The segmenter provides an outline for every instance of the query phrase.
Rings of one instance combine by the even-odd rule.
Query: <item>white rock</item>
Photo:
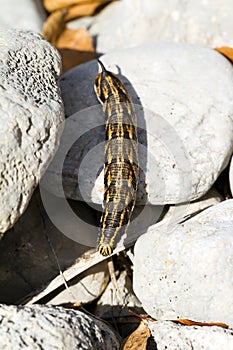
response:
[[[45,11],[40,1],[36,0],[20,0],[22,1],[12,0],[10,1],[0,0],[1,13],[0,24],[0,28],[4,29],[13,28],[28,30],[32,30],[37,32],[41,32],[43,26],[43,22],[44,22],[47,16]]]
[[[57,82],[60,71],[60,57],[55,49],[38,34],[22,31],[9,30],[0,32],[0,42],[1,46],[0,55],[1,64],[0,71],[0,96],[1,126],[0,137],[1,147],[0,151],[1,157],[0,166],[1,176],[0,199],[0,232],[4,232],[12,226],[25,209],[33,191],[53,156],[58,144],[60,133],[59,126],[64,119],[63,107]]]
[[[102,294],[106,287],[108,283],[109,279],[109,275],[107,265],[105,260],[104,262],[100,263],[89,269],[84,273],[80,275],[76,278],[69,282],[69,290],[65,289],[56,296],[49,301],[48,304],[55,305],[70,303],[81,302],[82,304],[91,302],[96,299]]]
[[[231,0],[216,0],[208,1],[188,2],[184,0],[168,0],[165,7],[162,0],[157,1],[151,0],[124,0],[117,3],[117,8],[114,7],[112,13],[106,7],[107,17],[100,13],[93,25],[93,30],[91,27],[89,32],[98,33],[97,42],[97,52],[109,52],[116,49],[136,46],[144,44],[149,44],[163,42],[187,42],[210,47],[225,46],[225,45],[232,46],[233,42],[232,36],[233,26],[231,15],[232,4]]]
[[[233,142],[233,72],[232,65],[216,51],[187,44],[162,44],[123,50],[102,56],[102,60],[108,69],[116,72],[121,69],[122,79],[132,96],[135,103],[142,103],[143,111],[138,107],[139,142],[139,162],[143,170],[139,185],[137,204],[149,204],[180,203],[197,199],[205,194],[227,164],[231,155]],[[93,90],[93,83],[98,71],[97,61],[93,61],[79,66],[64,75],[61,81],[62,91],[66,112],[69,117],[66,121],[66,129],[62,139],[62,145],[46,179],[49,188],[53,188],[56,194],[61,187],[61,173],[63,170],[63,184],[66,197],[74,199],[83,199],[87,202],[101,203],[103,196],[103,171],[98,175],[104,164],[104,120],[102,109],[97,100]],[[62,168],[65,156],[70,148],[70,151]]]
[[[221,349],[228,350],[232,350],[233,346],[233,329],[224,329],[220,327],[212,326],[214,327],[200,326],[183,326],[167,321],[159,321],[157,322],[148,322],[148,326],[155,341],[157,346],[157,350],[163,350],[167,349],[172,350],[217,350]]]
[[[144,211],[135,226],[134,221],[130,224],[127,233],[127,240],[135,240],[139,237],[144,233],[156,229],[166,231],[167,229],[171,230],[171,226],[175,226],[179,223],[182,223],[206,209],[210,207],[223,201],[223,197],[213,188],[208,191],[206,195],[195,201],[190,203],[182,204],[172,205],[167,208],[164,206],[154,206],[148,205],[144,206]],[[134,264],[134,256],[129,249],[126,253]],[[123,240],[124,242],[124,235]]]
[[[154,229],[139,238],[135,245],[134,274],[133,288],[143,307],[147,313],[157,319],[170,320],[184,318],[202,322],[223,322],[233,327],[233,307],[232,300],[233,278],[233,250],[232,231],[233,219],[232,215],[233,209],[233,200],[227,200],[211,207],[182,224],[173,226],[171,230]]]
[[[112,20],[114,15],[119,12],[118,11],[119,7],[119,2],[114,1],[110,3],[105,7],[105,8],[96,15],[92,17],[92,21],[87,29],[88,31],[89,29],[90,34],[96,37],[98,43],[98,36]]]
[[[0,315],[1,327],[0,342],[2,349],[8,350],[17,349],[35,349],[52,350],[57,349],[64,350],[68,349],[91,350],[95,349],[106,350],[111,349],[116,350],[120,347],[118,338],[110,328],[103,322],[80,311],[70,310],[57,307],[46,307],[35,305],[29,307],[0,305]]]
[[[192,202],[184,204],[179,204],[172,206],[170,206],[168,210],[164,216],[162,222],[161,220],[161,224],[164,224],[165,220],[168,224],[176,224],[184,221],[197,214],[203,210],[214,205],[219,203],[223,201],[223,197],[213,188],[211,188],[204,196]]]

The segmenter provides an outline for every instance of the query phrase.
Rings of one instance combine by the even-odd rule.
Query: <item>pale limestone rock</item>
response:
[[[221,55],[213,50],[186,44],[161,44],[122,50],[103,56],[102,60],[107,69],[118,72],[137,106],[139,131],[139,162],[142,169],[137,196],[137,204],[175,204],[197,199],[204,195],[210,188],[220,173],[226,166],[231,156],[233,144],[233,66]],[[67,116],[66,127],[62,140],[62,145],[46,176],[46,185],[59,196],[64,196],[62,184],[67,198],[83,200],[90,203],[102,203],[103,195],[104,134],[104,115],[93,91],[93,83],[99,69],[97,61],[93,61],[67,72],[61,80],[62,92]],[[63,171],[63,184],[61,177]]]
[[[49,307],[34,305],[29,307],[0,305],[0,316],[1,326],[0,343],[2,348],[6,350],[18,349],[53,350],[65,350],[69,349],[90,350],[96,349],[101,350],[106,350],[111,349],[116,350],[120,348],[119,340],[115,333],[104,323],[99,320],[80,311],[74,310],[70,310],[59,307]]]
[[[202,322],[223,322],[233,327],[233,309],[232,300],[233,278],[233,253],[232,230],[233,221],[232,217],[233,207],[233,200],[227,200],[211,207],[182,224],[163,227],[151,228],[150,232],[140,237],[136,243],[135,247],[133,288],[136,295],[142,303],[143,307],[148,314],[157,319],[170,320],[185,318]]]
[[[220,350],[218,349],[231,350],[233,347],[233,329],[224,329],[220,327],[215,326],[211,327],[205,326],[183,326],[167,321],[159,321],[157,322],[148,322],[148,326],[155,341],[157,346],[157,350],[167,350],[165,349],[174,350]]]
[[[0,24],[0,29],[18,28],[16,29],[32,30],[38,32],[42,32],[43,23],[47,17],[46,12],[40,0],[20,0],[22,1],[14,0],[7,1],[3,0],[0,0],[1,13]]]
[[[98,264],[89,269],[69,282],[69,290],[65,289],[56,296],[49,301],[48,304],[57,305],[66,303],[70,303],[81,302],[82,304],[89,303],[98,298],[102,293],[105,289],[108,283],[109,279],[109,275],[107,266],[106,261]]]
[[[60,126],[64,117],[63,106],[58,85],[58,79],[61,69],[60,56],[56,50],[38,34],[22,31],[9,30],[0,32],[0,58],[1,62],[0,73],[0,96],[1,126],[0,136],[1,146],[0,153],[1,157],[0,166],[1,177],[0,196],[0,232],[4,232],[12,226],[24,211],[35,188],[52,158],[58,146],[61,131]]]
[[[158,1],[150,0],[145,1],[141,0],[124,0],[117,3],[115,6],[111,5],[98,15],[90,27],[90,33],[97,36],[97,48],[98,52],[103,53],[109,52],[116,49],[136,46],[144,44],[148,44],[166,42],[186,42],[212,48],[219,46],[233,46],[233,41],[232,37],[233,25],[231,16],[232,4],[231,0],[218,0],[206,1],[204,0],[196,2],[181,0],[168,0],[165,7],[162,0]]]
[[[184,221],[197,214],[207,208],[219,203],[223,201],[223,197],[218,193],[218,191],[213,188],[211,188],[204,196],[200,198],[195,201],[189,203],[179,204],[172,206],[169,207],[167,212],[165,214],[161,223],[162,224],[167,223],[167,225],[176,224]]]

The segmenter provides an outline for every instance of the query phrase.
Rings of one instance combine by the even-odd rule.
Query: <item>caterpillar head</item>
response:
[[[101,255],[105,256],[109,256],[113,253],[113,249],[112,245],[104,243],[100,243],[97,248],[97,249]]]

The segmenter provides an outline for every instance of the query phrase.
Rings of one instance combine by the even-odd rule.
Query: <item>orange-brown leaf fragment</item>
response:
[[[80,64],[96,58],[95,50],[93,44],[93,40],[92,38],[85,29],[81,28],[74,30],[66,28],[62,33],[58,39],[55,46],[58,48],[60,53],[62,57],[63,67],[63,73],[68,70]]]
[[[56,43],[56,47],[60,49],[61,48],[66,48],[83,51],[87,51],[94,52],[93,42],[92,38],[84,28],[79,28],[75,30],[67,28],[65,28],[65,29],[61,34],[58,39]]]
[[[128,308],[128,312],[132,315],[142,320],[143,320],[154,322],[158,320],[152,318],[151,317],[142,315],[135,312],[129,309]]]
[[[98,7],[100,3],[101,4],[112,1],[110,0],[43,0],[43,4],[45,8],[48,12],[52,12],[58,10],[58,9],[67,8],[75,5],[80,6],[93,5],[97,3],[98,3]]]
[[[193,321],[188,319],[179,319],[181,320],[177,320],[173,321],[173,322],[187,326],[210,326],[208,327],[216,326],[220,327],[225,328],[227,329],[228,327],[229,326],[224,323],[217,323],[219,322],[209,323]]]
[[[233,63],[233,49],[232,47],[225,46],[221,47],[219,47],[214,49],[223,55],[227,58]]]
[[[68,8],[68,12],[66,16],[66,21],[68,21],[75,18],[86,16],[90,16],[94,15],[97,9],[102,5],[109,2],[109,0],[95,0],[84,3],[82,3],[71,6]]]
[[[86,2],[87,0],[52,0],[43,0],[43,4],[46,10],[49,12],[55,11],[59,9],[66,8],[75,4],[79,2]]]
[[[64,10],[59,10],[52,13],[47,19],[44,23],[43,27],[42,32],[43,37],[52,44],[55,45],[57,39],[63,30],[65,26],[65,16],[67,12],[67,11],[63,9]]]
[[[150,331],[145,322],[141,321],[141,322],[136,330],[131,334],[129,336],[125,341],[122,346],[121,350],[138,350],[138,349],[142,350],[146,350],[148,340],[150,337],[151,336]]]

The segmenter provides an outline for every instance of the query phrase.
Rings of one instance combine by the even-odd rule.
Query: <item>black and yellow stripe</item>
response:
[[[113,253],[114,241],[117,235],[124,226],[128,224],[135,204],[139,170],[138,161],[137,127],[136,118],[130,97],[123,84],[115,74],[106,70],[101,61],[99,61],[103,71],[96,77],[94,87],[97,97],[103,106],[103,110],[106,117],[106,123],[104,182],[104,209],[101,221],[101,231],[99,237],[97,250],[103,255],[107,256]]]

